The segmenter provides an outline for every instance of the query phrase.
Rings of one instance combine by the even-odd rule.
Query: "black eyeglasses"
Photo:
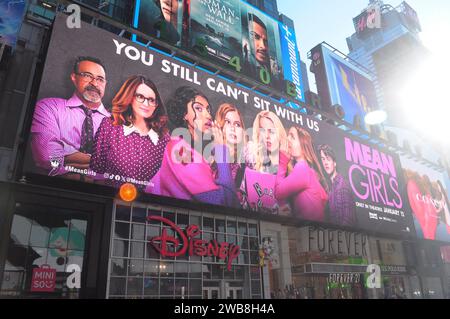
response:
[[[156,106],[157,104],[157,103],[156,99],[152,97],[148,98],[147,98],[141,94],[137,93],[135,96],[136,101],[140,103],[145,103],[143,102],[148,101],[148,105],[151,106]]]
[[[90,82],[94,81],[94,80],[99,84],[103,85],[107,83],[107,80],[104,78],[100,76],[95,77],[94,75],[88,72],[79,72],[81,73],[76,73],[76,75],[80,76],[83,81]]]

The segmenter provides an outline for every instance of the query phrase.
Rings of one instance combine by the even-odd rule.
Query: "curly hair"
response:
[[[189,103],[194,101],[196,97],[204,97],[208,102],[208,98],[202,93],[194,88],[187,86],[182,86],[177,89],[170,99],[166,105],[167,107],[167,113],[169,117],[170,123],[170,129],[173,130],[177,128],[186,127],[185,117],[187,113],[187,106]]]

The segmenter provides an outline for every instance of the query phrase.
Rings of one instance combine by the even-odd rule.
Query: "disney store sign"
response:
[[[175,232],[174,236],[169,235],[166,227],[163,228],[160,236],[156,236],[150,239],[150,244],[164,257],[175,257],[185,255],[186,253],[190,256],[205,256],[209,257],[214,256],[227,261],[227,268],[230,272],[233,260],[239,256],[240,252],[240,246],[224,242],[220,243],[215,240],[209,242],[198,238],[202,233],[197,225],[189,225],[184,231],[173,222],[165,218],[158,216],[149,216],[147,221],[159,221],[168,226]]]

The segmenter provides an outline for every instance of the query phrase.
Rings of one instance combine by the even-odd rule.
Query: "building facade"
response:
[[[340,226],[328,222],[303,220],[279,213],[262,214],[258,212],[148,194],[141,191],[134,201],[125,203],[116,190],[103,184],[91,184],[27,172],[29,132],[40,85],[46,70],[49,43],[53,38],[52,24],[56,14],[72,2],[32,1],[27,8],[14,50],[5,47],[0,62],[0,170],[0,298],[69,298],[232,299],[319,299],[444,298],[448,292],[448,284],[445,280],[449,259],[445,245],[435,242],[417,242],[415,236],[398,233],[386,234],[381,227],[369,229],[352,225]],[[106,37],[123,37],[130,41],[133,9],[129,1],[111,1],[107,3],[89,0],[77,2],[82,7],[82,20]],[[273,17],[279,17],[275,0],[255,3]],[[368,265],[379,265],[379,286],[370,287]],[[184,82],[202,81],[200,71],[197,78],[187,72],[190,66],[180,58]],[[209,85],[217,84],[218,79],[209,77]],[[295,121],[301,122],[300,114],[291,115]],[[215,93],[227,92],[218,85]],[[159,42],[156,50],[166,49]],[[163,57],[173,63],[170,54]],[[129,48],[133,62],[136,57]],[[169,86],[176,83],[169,78]]]

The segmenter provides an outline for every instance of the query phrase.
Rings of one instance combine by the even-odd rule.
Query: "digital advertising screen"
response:
[[[343,107],[345,114],[344,120],[350,123],[354,123],[355,116],[359,116],[363,127],[365,114],[370,111],[377,108],[377,100],[375,90],[370,76],[363,71],[358,69],[353,65],[323,45],[319,45],[312,50],[312,55],[314,66],[314,72],[317,84],[319,96],[325,107],[331,107],[337,104]]]
[[[407,197],[412,214],[417,236],[422,239],[443,241],[444,242],[450,242],[450,234],[449,187],[445,172],[441,172],[424,165],[406,156],[401,156],[401,162],[405,177]]]
[[[217,65],[245,75],[261,83],[269,86],[303,102],[305,101],[300,66],[299,50],[294,31],[260,10],[241,0],[200,0],[196,1],[184,0],[137,0],[133,26],[144,33],[186,50]],[[145,44],[143,39],[134,36],[137,43]]]
[[[0,19],[0,42],[10,46],[14,47],[17,40],[17,33],[19,32],[25,10],[26,5],[26,1],[0,0],[0,12],[2,12]]]
[[[80,29],[67,29],[64,15],[58,15],[55,21],[31,126],[28,152],[24,172],[93,183],[118,188],[127,183],[134,184],[140,193],[279,216],[290,216],[306,220],[410,236],[414,232],[411,215],[405,208],[404,182],[398,157],[387,150],[376,147],[331,125],[295,111],[273,100],[169,56],[142,47],[133,42],[84,23]]]

